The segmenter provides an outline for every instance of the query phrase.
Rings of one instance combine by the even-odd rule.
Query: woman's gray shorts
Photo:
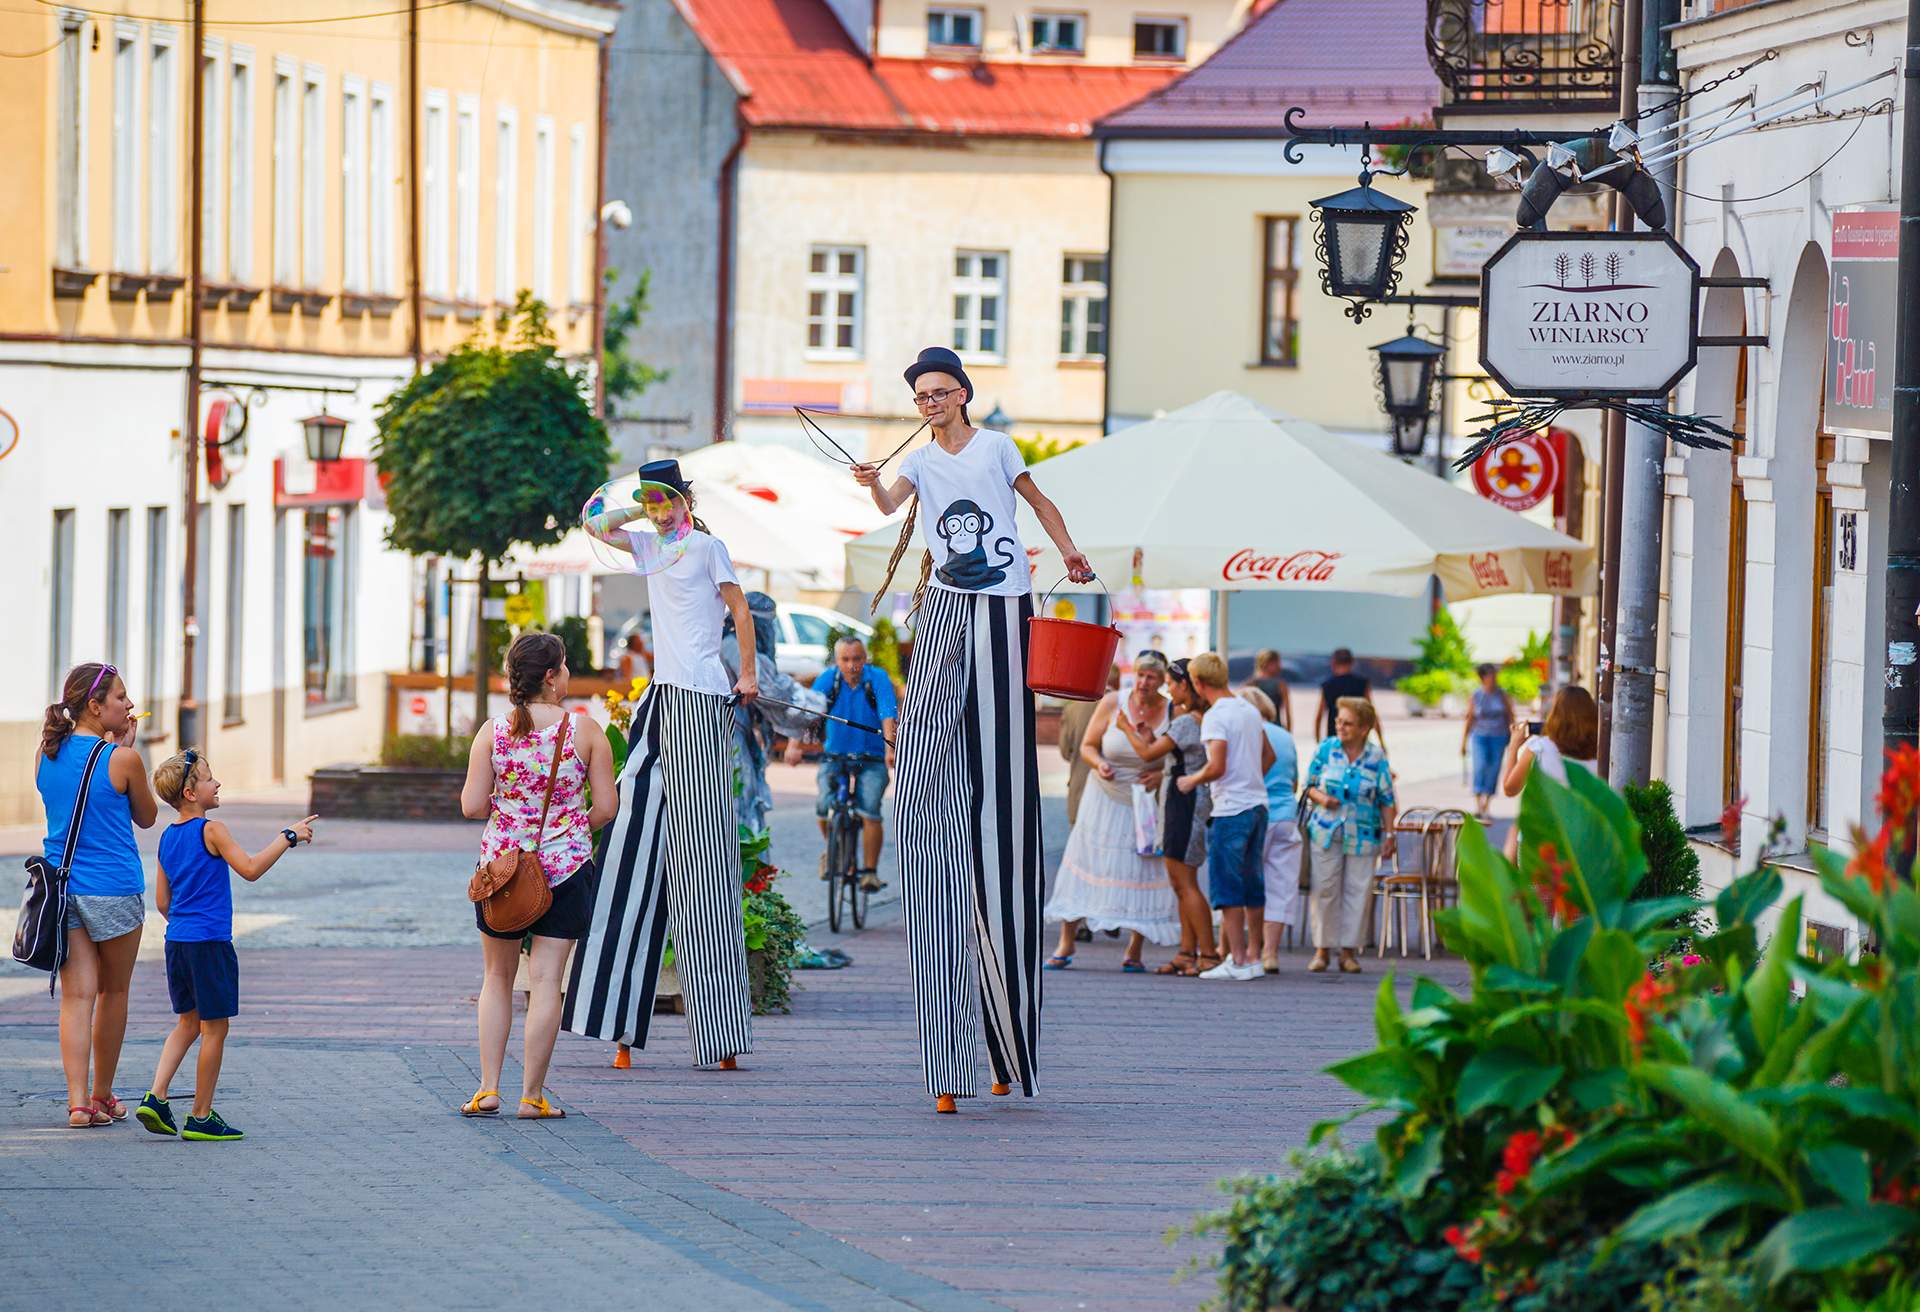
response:
[[[120,937],[143,926],[145,918],[144,898],[140,894],[97,896],[69,895],[67,928],[83,928],[91,941],[101,942]]]

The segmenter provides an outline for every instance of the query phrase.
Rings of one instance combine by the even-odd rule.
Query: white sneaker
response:
[[[1239,973],[1241,968],[1236,966],[1229,957],[1224,959],[1217,965],[1200,973],[1199,978],[1205,979],[1234,980],[1245,978]]]
[[[1264,968],[1258,960],[1253,960],[1244,965],[1233,967],[1233,978],[1242,981],[1248,981],[1264,978],[1265,973]]]

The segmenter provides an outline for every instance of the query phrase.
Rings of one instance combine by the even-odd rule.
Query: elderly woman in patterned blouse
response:
[[[1359,974],[1358,948],[1377,859],[1393,857],[1396,801],[1392,771],[1383,749],[1368,740],[1376,725],[1376,712],[1370,701],[1359,697],[1341,697],[1336,704],[1334,735],[1320,743],[1306,774],[1305,798],[1313,805],[1307,817],[1310,873],[1310,923],[1316,951],[1308,970],[1321,973],[1329,969],[1329,947],[1340,947],[1340,971]]]

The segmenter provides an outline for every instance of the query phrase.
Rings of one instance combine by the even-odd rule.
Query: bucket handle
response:
[[[1043,595],[1041,605],[1041,612],[1043,613],[1048,600],[1059,587],[1070,579],[1071,574],[1061,576]],[[1111,592],[1096,573],[1089,581],[1099,584],[1104,594],[1111,600]]]

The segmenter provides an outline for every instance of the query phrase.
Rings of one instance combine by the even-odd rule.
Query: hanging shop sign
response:
[[[1510,395],[1528,397],[1616,399],[1661,397],[1694,367],[1698,344],[1699,267],[1666,233],[1527,232],[1516,233],[1482,268],[1480,362]]]
[[[1891,435],[1899,232],[1896,206],[1864,206],[1834,211],[1829,282],[1830,310],[1825,377],[1825,424],[1830,430],[1884,437]]]
[[[1470,467],[1473,485],[1480,496],[1509,510],[1526,511],[1556,495],[1561,480],[1563,463],[1559,443],[1548,433],[1531,433],[1484,452]]]

